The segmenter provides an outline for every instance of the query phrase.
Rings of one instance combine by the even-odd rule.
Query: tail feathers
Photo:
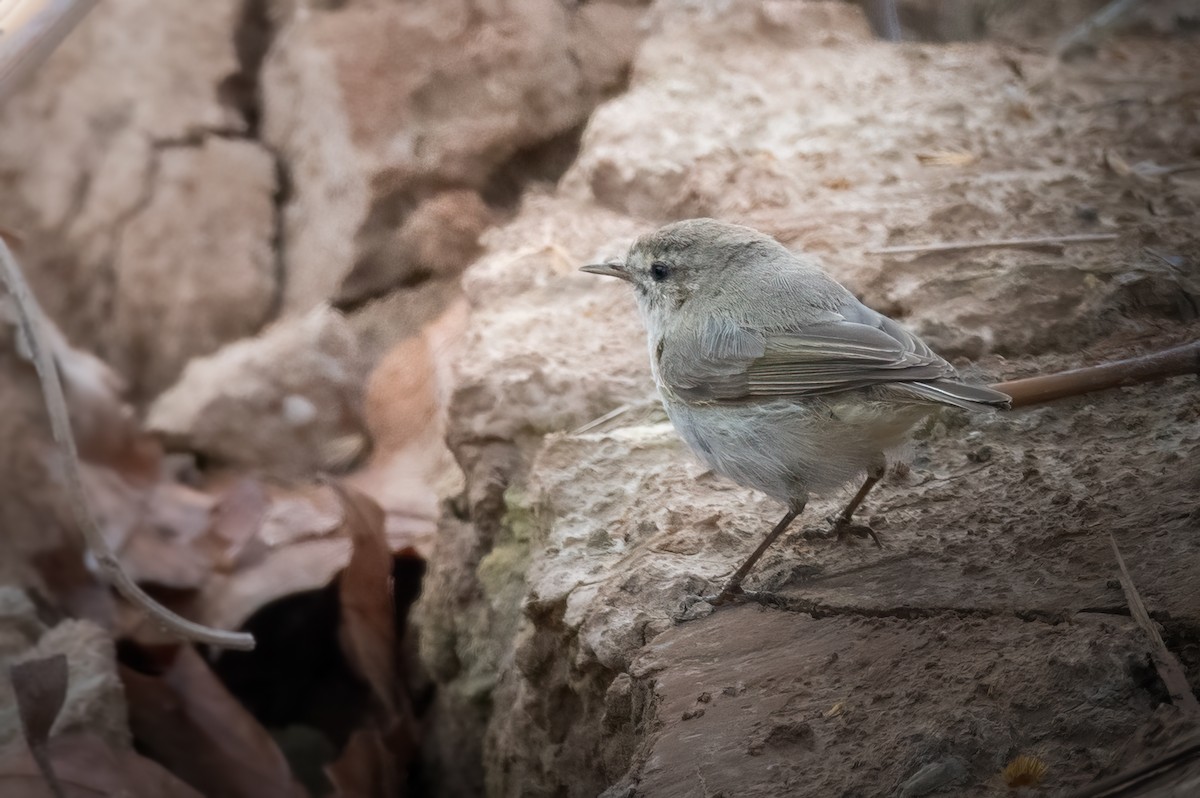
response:
[[[897,386],[924,399],[968,410],[978,410],[986,407],[1004,409],[1010,409],[1012,400],[1008,395],[984,386],[974,386],[956,382],[943,381],[903,383]]]

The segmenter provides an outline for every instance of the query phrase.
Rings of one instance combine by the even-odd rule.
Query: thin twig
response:
[[[1065,58],[1074,53],[1078,48],[1092,43],[1095,33],[1109,29],[1142,0],[1114,0],[1059,39],[1055,47],[1055,53],[1058,58]]]
[[[1151,647],[1151,655],[1160,678],[1167,690],[1172,702],[1181,712],[1194,719],[1200,719],[1200,705],[1192,691],[1183,668],[1179,661],[1167,647],[1150,617],[1141,596],[1133,582],[1114,537],[1110,531],[1109,538],[1119,570],[1119,579],[1133,618],[1149,640]]]
[[[582,434],[595,428],[627,412],[635,406],[631,403],[626,403],[590,421],[571,431],[568,435],[573,436]]]
[[[1107,389],[1134,385],[1189,374],[1200,374],[1200,340],[1169,349],[1119,361],[1057,373],[998,383],[990,387],[1013,397],[1012,408],[1019,408]]]
[[[156,619],[169,630],[187,639],[227,648],[243,650],[254,649],[254,639],[250,634],[221,631],[185,619],[159,604],[130,579],[108,546],[89,503],[83,486],[76,443],[70,425],[68,410],[58,372],[42,324],[42,314],[7,244],[0,239],[0,278],[14,300],[20,331],[24,338],[40,381],[53,435],[63,459],[67,498],[88,547],[105,573],[124,597]]]
[[[868,250],[864,254],[875,255],[910,254],[992,248],[1014,248],[1112,241],[1118,238],[1118,233],[1096,233],[1024,238],[986,240],[971,242],[946,242],[890,247]]]
[[[6,98],[46,59],[77,24],[96,4],[98,0],[20,0],[9,5],[0,14],[0,101]]]

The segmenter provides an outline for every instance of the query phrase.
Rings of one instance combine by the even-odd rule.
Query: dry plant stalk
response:
[[[993,384],[992,388],[1012,396],[1012,408],[1024,407],[1112,388],[1128,386],[1189,374],[1200,374],[1200,340],[1165,350],[1109,363],[1062,372]]]
[[[186,639],[221,647],[243,650],[254,649],[253,635],[216,630],[187,620],[158,603],[129,578],[105,540],[83,487],[78,452],[72,431],[61,381],[43,329],[41,312],[7,244],[0,239],[0,279],[14,300],[20,332],[26,343],[41,384],[53,434],[63,458],[66,494],[76,520],[88,546],[101,568],[123,596],[175,633]]]
[[[1151,655],[1157,671],[1173,703],[1181,712],[1194,719],[1200,720],[1200,704],[1192,691],[1182,664],[1167,647],[1152,620],[1141,596],[1134,583],[1122,556],[1114,536],[1109,532],[1109,539],[1119,571],[1119,580],[1134,620],[1147,637],[1151,647]]]
[[[0,101],[2,101],[41,64],[75,26],[96,4],[98,0],[0,0]]]
[[[975,249],[1032,247],[1115,241],[1119,236],[1115,233],[1095,233],[1054,236],[983,240],[979,241],[940,242],[925,244],[897,246],[866,250],[864,254],[877,255],[921,254],[925,253],[962,251]]]

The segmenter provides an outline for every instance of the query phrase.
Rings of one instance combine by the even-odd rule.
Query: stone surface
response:
[[[88,621],[66,620],[47,630],[22,651],[0,657],[0,666],[7,673],[10,666],[19,662],[63,654],[67,658],[68,678],[66,698],[50,732],[54,736],[84,731],[96,734],[107,743],[116,747],[129,747],[131,743],[123,690],[117,671],[115,645],[109,633]],[[21,732],[11,685],[7,678],[0,682],[0,749],[21,739]]]
[[[121,356],[113,359],[122,372],[139,375],[142,392],[165,388],[178,376],[180,365],[217,350],[222,344],[254,333],[272,313],[276,286],[274,238],[276,177],[274,159],[257,143],[207,136],[199,145],[161,149],[143,210],[128,221],[115,253],[116,287],[113,314],[118,321],[118,345]],[[220,203],[206,197],[216,186],[224,192]]]
[[[277,476],[296,476],[343,466],[347,447],[352,458],[365,446],[360,393],[368,371],[357,355],[357,342],[342,314],[324,307],[300,317],[278,322],[258,336],[227,347],[213,356],[192,360],[179,382],[159,398],[151,408],[146,422],[148,429],[164,437],[170,447],[198,452],[220,463],[257,468]]]
[[[1113,170],[1095,154],[1115,147],[1160,164],[1177,157],[1168,135],[1191,140],[1188,106],[1154,104],[1154,122],[1118,111],[1094,115],[1120,93],[1103,75],[1128,74],[1128,59],[1154,69],[1166,95],[1185,75],[1181,53],[1133,38],[1088,66],[1049,73],[1046,60],[993,43],[956,48],[875,44],[851,5],[816,3],[700,5],[660,2],[627,92],[597,109],[584,133],[579,156],[553,193],[527,198],[513,222],[484,236],[487,253],[463,277],[473,309],[450,409],[448,440],[466,476],[466,491],[445,513],[420,614],[423,655],[439,685],[439,715],[454,718],[453,738],[440,738],[434,761],[480,763],[456,770],[450,794],[541,795],[719,794],[790,794],[813,782],[821,795],[860,791],[868,771],[897,791],[928,764],[962,759],[965,791],[988,789],[1010,757],[1028,747],[1054,763],[1055,785],[1078,785],[1100,771],[1160,699],[1129,626],[1094,618],[1124,611],[1105,532],[1113,531],[1139,585],[1184,653],[1200,612],[1189,574],[1196,569],[1194,476],[1178,466],[1200,453],[1200,392],[1188,381],[1102,394],[1016,414],[938,420],[921,429],[902,458],[911,464],[874,493],[862,517],[878,528],[886,547],[838,546],[792,534],[771,550],[750,581],[779,597],[775,611],[723,610],[676,627],[691,597],[717,588],[783,512],[771,501],[713,476],[687,453],[653,403],[645,343],[627,285],[577,274],[578,265],[620,255],[635,235],[673,218],[707,214],[751,224],[816,255],[867,302],[912,326],[979,382],[1051,371],[1173,344],[1195,336],[1195,275],[1145,251],[1145,245],[1188,264],[1198,255],[1196,238],[1174,222],[1200,199],[1188,178],[1151,183]],[[695,685],[689,642],[704,638],[713,674],[738,670],[743,655],[730,628],[770,650],[780,674],[803,668],[813,635],[840,661],[825,684],[859,706],[894,706],[899,690],[926,687],[923,709],[848,716],[844,747],[825,748],[811,719],[743,731],[717,721],[696,738],[688,730],[708,715],[700,690],[667,714],[660,685]],[[904,243],[1120,230],[1115,244],[873,257],[866,250]],[[1027,679],[1041,704],[962,703],[991,684],[972,670],[946,677],[947,653],[937,634],[972,662],[1003,661],[1014,697]],[[870,641],[876,633],[911,644],[897,665],[910,688],[884,682],[892,662],[871,671]],[[742,710],[766,723],[787,699],[767,673]],[[796,531],[823,531],[849,490],[813,501]],[[1061,689],[1093,654],[1104,668],[1078,677],[1102,692],[1081,705]],[[695,775],[706,745],[729,748],[727,768]],[[802,751],[806,767],[766,769],[776,749]],[[639,658],[677,638],[649,667]],[[901,753],[873,758],[881,743]],[[1115,734],[1087,734],[1098,722]]]
[[[27,238],[26,272],[51,316],[61,322],[69,338],[113,363],[142,397],[166,386],[191,355],[209,351],[260,326],[273,303],[274,173],[271,157],[254,143],[213,141],[222,136],[242,137],[250,131],[249,112],[235,90],[244,69],[237,43],[246,4],[240,0],[164,4],[148,0],[112,0],[96,7],[26,87],[6,103],[0,118],[0,215]],[[164,348],[164,331],[184,337]]]
[[[1150,709],[1150,696],[1138,686],[1139,632],[1128,619],[1101,619],[1054,626],[1008,618],[815,618],[741,606],[659,635],[632,667],[651,687],[641,706],[654,708],[631,780],[636,794],[649,796],[734,795],[1001,795],[1007,792],[998,774],[1018,754],[1036,755],[1050,766],[1045,786],[1057,791],[1079,785],[1080,776],[1105,764],[1097,753],[1126,739]],[[948,777],[932,781],[930,767]]]
[[[614,3],[570,4],[554,0],[526,0],[505,5],[459,0],[449,3],[386,4],[359,2],[297,13],[279,33],[266,60],[263,77],[265,137],[291,165],[292,195],[285,208],[285,312],[302,312],[332,294],[363,258],[370,258],[386,236],[428,200],[447,189],[487,189],[492,175],[513,158],[579,126],[600,99],[620,86],[636,40],[637,6]]]

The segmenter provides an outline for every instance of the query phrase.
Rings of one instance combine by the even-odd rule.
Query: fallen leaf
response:
[[[126,798],[205,798],[200,793],[185,784],[159,765],[130,750],[113,748],[96,735],[76,733],[57,737],[48,743],[47,754],[62,786],[65,798],[106,798],[111,795]],[[0,794],[7,798],[47,798],[47,787],[37,765],[27,750],[14,746],[0,753]]]
[[[338,531],[343,519],[343,512],[331,492],[323,488],[311,489],[295,495],[276,496],[265,512],[259,536],[267,546],[274,548],[309,539],[326,537]]]
[[[342,613],[339,637],[349,665],[371,686],[379,709],[370,725],[351,736],[338,761],[326,769],[341,798],[387,798],[398,794],[401,775],[408,772],[419,751],[419,730],[404,677],[407,670],[401,651],[404,619],[417,595],[425,562],[410,549],[403,551],[399,562],[415,567],[398,569],[404,577],[402,586],[395,583],[398,562],[386,539],[384,511],[373,500],[349,487],[334,484],[334,489],[343,503],[345,518],[343,530],[353,543],[353,553],[337,584]]]
[[[372,688],[377,698],[390,715],[396,711],[396,659],[397,647],[395,606],[392,590],[393,557],[384,532],[384,513],[378,504],[359,492],[334,484],[334,489],[342,501],[345,515],[343,530],[354,546],[350,560],[338,580],[342,611],[341,637],[344,650],[351,665]]]
[[[47,746],[51,729],[62,708],[67,692],[68,671],[66,657],[61,653],[52,656],[18,663],[10,666],[10,676],[24,735],[31,754],[56,798],[64,798],[63,789],[54,772],[49,756]]]
[[[162,672],[154,676],[122,665],[121,674],[129,706],[130,725],[141,748],[180,777],[206,795],[230,798],[308,798],[305,790],[295,779],[279,748],[259,722],[232,696],[191,646],[177,646],[148,654],[163,653]]]
[[[150,584],[177,590],[194,590],[206,583],[213,569],[212,557],[203,549],[210,525],[214,502],[211,496],[177,483],[163,482],[145,489],[131,487],[117,473],[104,469],[92,468],[85,471],[89,496],[97,506],[106,538],[132,579],[140,584]]]
[[[260,480],[250,477],[238,479],[222,496],[213,511],[210,537],[218,548],[215,554],[216,565],[223,570],[230,571],[246,558],[252,542],[256,539],[265,519],[267,511],[271,504],[267,491]]]
[[[337,761],[326,767],[325,771],[334,788],[334,798],[389,798],[400,794],[397,768],[383,735],[375,729],[362,729],[352,735]]]

